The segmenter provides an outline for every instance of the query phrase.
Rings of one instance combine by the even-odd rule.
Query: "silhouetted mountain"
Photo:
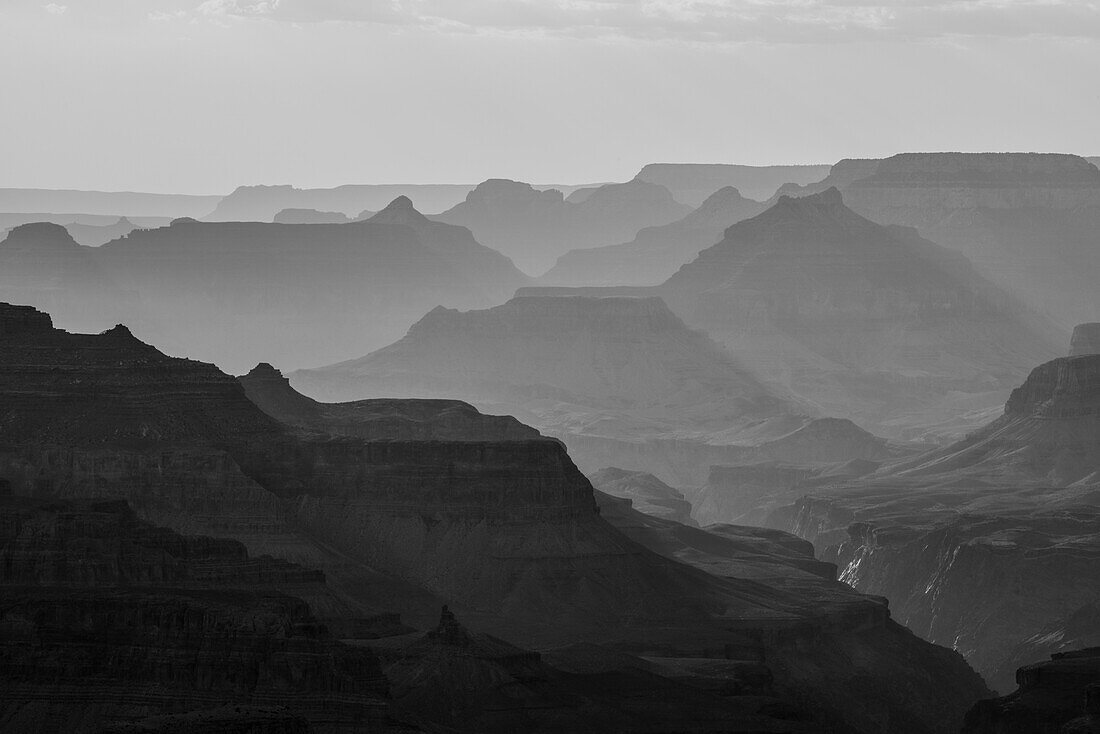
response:
[[[1100,171],[1080,156],[1026,153],[907,153],[876,161],[838,163],[825,181],[792,194],[815,192],[828,185],[838,185],[851,209],[879,223],[917,227],[922,236],[963,253],[990,279],[1015,291],[1034,306],[1050,314],[1067,332],[1075,323],[1092,318],[1100,309],[1100,301],[1092,276],[1100,262]]]
[[[880,226],[846,207],[837,189],[802,198],[782,197],[769,211],[729,227],[722,241],[702,253],[655,290],[690,324],[704,329],[733,350],[750,370],[778,383],[832,415],[845,416],[877,432],[895,434],[924,427],[955,432],[961,397],[974,395],[978,401],[967,408],[979,411],[994,407],[1034,364],[1062,352],[1057,330],[976,273],[966,258],[918,237],[913,229]]]
[[[629,240],[642,228],[664,224],[683,217],[691,209],[675,201],[666,188],[636,180],[626,183],[605,185],[588,192],[577,201],[568,201],[555,189],[540,191],[528,184],[500,179],[491,179],[480,184],[466,196],[466,200],[434,218],[440,221],[468,227],[479,241],[513,258],[522,269],[532,274],[544,271],[561,255],[570,250],[612,244]]]
[[[1078,620],[1087,617],[1100,594],[1100,509],[1096,503],[1100,463],[1100,355],[1061,358],[1037,367],[1007,401],[1003,416],[961,441],[907,460],[890,463],[860,479],[810,479],[784,494],[807,495],[792,506],[773,513],[767,524],[798,533],[844,570],[842,578],[864,592],[888,596],[894,613],[925,639],[953,644],[998,690],[1007,690],[1018,665],[1073,646],[1100,644],[1100,627],[1084,628]],[[739,483],[730,491],[743,492]]]
[[[791,550],[761,565],[790,569],[790,586],[702,572],[639,545],[601,518],[591,487],[556,441],[543,438],[501,441],[366,439],[287,428],[252,404],[240,383],[209,365],[164,356],[120,327],[96,336],[61,333],[41,313],[0,306],[0,467],[14,494],[47,496],[52,502],[82,497],[128,499],[139,518],[182,530],[239,539],[251,556],[265,553],[323,570],[334,595],[281,563],[259,558],[246,589],[265,585],[265,566],[285,569],[319,618],[377,607],[404,612],[423,629],[445,598],[469,630],[446,616],[433,635],[412,645],[365,641],[357,646],[399,650],[400,664],[426,672],[405,677],[385,659],[402,697],[423,690],[427,701],[454,700],[443,722],[467,731],[510,730],[463,714],[482,701],[484,670],[531,665],[538,659],[515,645],[582,645],[588,657],[567,650],[553,656],[554,668],[604,665],[602,677],[560,682],[542,691],[588,691],[611,730],[653,730],[634,702],[638,689],[655,698],[659,720],[690,721],[704,709],[728,726],[781,731],[951,732],[984,686],[953,652],[923,643],[894,623],[883,603],[833,584],[828,594],[804,595]],[[361,666],[342,684],[341,656],[316,628],[298,638],[294,622],[311,622],[304,603],[286,607],[268,598],[258,619],[248,599],[229,596],[245,558],[236,567],[204,566],[220,583],[191,608],[129,585],[110,609],[94,612],[67,589],[65,605],[0,627],[0,638],[22,656],[40,649],[29,625],[49,625],[51,660],[80,660],[88,641],[69,629],[91,630],[108,643],[90,663],[59,665],[46,680],[54,686],[103,668],[122,681],[172,682],[186,695],[203,686],[247,692],[244,683],[220,685],[238,663],[249,666],[258,690],[288,696],[282,673],[294,680],[294,703],[335,723],[373,690],[369,656],[359,649]],[[725,692],[731,699],[677,695],[668,680],[704,688],[718,681],[703,659],[733,673],[730,658],[756,663],[757,683]],[[664,679],[640,688],[621,660],[631,650],[644,651]],[[82,565],[95,555],[76,532],[81,564],[60,564],[65,571],[110,584],[106,571],[119,565],[105,553],[104,576]],[[76,529],[115,544],[124,535],[106,523],[104,532],[76,519]],[[22,687],[4,686],[3,699],[31,716]],[[593,704],[554,696],[574,722]],[[128,552],[125,564],[144,580],[142,557]],[[114,664],[118,644],[128,651],[126,671]],[[352,731],[378,728],[362,712]],[[39,666],[15,666],[20,685]],[[176,666],[152,665],[174,647]],[[85,695],[99,675],[73,681]],[[763,694],[777,705],[763,710],[750,697]],[[329,673],[315,681],[308,667],[320,662]],[[154,552],[150,561],[165,565],[175,553]],[[328,705],[324,696],[336,686],[344,696]],[[152,536],[177,548],[180,542],[161,532]],[[806,726],[783,725],[793,711]],[[310,655],[320,644],[330,645],[328,654]],[[498,645],[479,631],[510,641]]]
[[[728,226],[761,213],[765,209],[764,204],[742,197],[736,188],[726,187],[713,193],[695,210],[682,219],[662,226],[642,229],[630,243],[570,251],[560,257],[554,267],[538,280],[549,285],[644,285],[662,283],[684,264],[694,259],[700,251],[720,240]]]
[[[17,188],[0,188],[0,212],[24,213],[35,212],[55,213],[80,212],[91,215],[104,215],[134,217],[157,217],[176,218],[184,216],[198,217],[209,211],[220,201],[221,196],[202,196],[132,192],[111,192],[51,189]]]
[[[104,329],[116,323],[134,308],[134,294],[123,289],[100,264],[95,256],[97,251],[77,244],[64,226],[48,223],[37,223],[15,227],[0,244],[0,298],[32,305],[55,312],[59,322],[69,328],[96,331]]]
[[[733,461],[765,445],[791,447],[779,454],[792,460],[835,461],[883,455],[885,443],[846,421],[822,422],[811,419],[801,407],[772,392],[705,335],[687,328],[658,298],[519,297],[489,310],[462,312],[437,308],[416,323],[402,340],[359,359],[290,375],[291,383],[308,394],[327,399],[346,400],[381,394],[429,398],[452,397],[468,401],[484,410],[509,413],[566,442],[574,459],[588,472],[610,465],[652,472],[671,482],[700,483],[710,462]],[[783,440],[819,423],[810,441]]]
[[[516,289],[526,284],[529,280],[505,255],[478,242],[467,228],[430,220],[414,208],[410,199],[401,195],[367,221],[378,224],[407,226],[415,232],[423,244],[440,257],[448,261],[460,278],[472,283],[479,283],[492,303],[503,302],[512,296]]]
[[[667,187],[678,201],[697,208],[716,190],[726,187],[735,187],[748,198],[762,201],[772,196],[780,185],[787,183],[806,184],[818,181],[828,173],[829,165],[755,166],[724,164],[648,164],[641,169],[635,178]]]
[[[340,212],[325,212],[312,209],[288,208],[277,212],[271,221],[280,224],[342,224],[351,221],[348,216]],[[368,216],[372,213],[368,211],[363,212]],[[357,218],[366,218],[362,214]]]
[[[171,352],[193,354],[242,371],[264,356],[295,365],[326,362],[357,355],[395,340],[422,314],[438,304],[465,308],[486,306],[502,301],[527,280],[505,257],[475,242],[467,230],[429,221],[407,206],[397,215],[392,208],[376,221],[333,225],[291,225],[256,223],[202,223],[189,219],[175,220],[170,227],[137,231],[95,249],[77,247],[63,228],[45,224],[18,228],[1,245],[0,295],[57,310],[62,323],[96,331],[123,320],[134,323],[136,332],[164,343]],[[120,289],[135,296],[127,301]]]
[[[461,184],[359,184],[320,189],[299,189],[289,185],[269,185],[241,186],[202,213],[205,221],[271,221],[276,214],[285,209],[313,209],[321,211],[337,212],[353,217],[365,210],[376,211],[397,196],[406,196],[414,200],[420,209],[431,212],[442,211],[460,201],[474,186]]]
[[[75,223],[65,225],[66,229],[75,241],[84,246],[97,247],[110,241],[127,235],[138,227],[125,217],[120,217],[115,223],[106,225],[91,225]]]

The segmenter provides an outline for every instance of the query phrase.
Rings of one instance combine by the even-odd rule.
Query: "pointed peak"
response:
[[[265,362],[260,362],[246,376],[256,378],[262,377],[265,378],[273,378],[271,377],[283,378],[283,374],[279,370],[269,363]]]
[[[376,214],[370,217],[369,221],[380,223],[405,224],[421,224],[430,221],[417,210],[409,197],[402,195],[396,198]]]
[[[101,332],[100,336],[108,337],[114,339],[121,339],[138,341],[129,328],[122,324],[117,324],[117,325],[105,331]]]

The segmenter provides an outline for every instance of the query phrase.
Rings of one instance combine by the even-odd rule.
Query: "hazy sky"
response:
[[[699,161],[755,164],[817,162],[914,150],[1031,150],[1100,154],[1100,0],[371,0],[0,0],[0,186],[223,193],[242,183],[289,183],[308,187],[360,182],[473,182],[492,176],[560,183],[627,179],[646,161]]]

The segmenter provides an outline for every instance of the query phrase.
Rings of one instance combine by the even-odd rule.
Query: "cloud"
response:
[[[43,7],[49,14],[57,16],[63,15],[68,10],[68,6],[56,4],[57,3],[50,3],[43,6]]]
[[[1100,39],[1100,0],[206,0],[195,8],[201,16],[305,23],[314,22],[376,23],[436,29],[444,32],[584,38],[604,38],[727,43],[752,42],[838,42],[860,40],[913,40],[950,37],[1023,37],[1036,36]]]

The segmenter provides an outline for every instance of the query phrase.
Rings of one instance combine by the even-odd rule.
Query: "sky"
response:
[[[351,183],[470,183],[497,176],[545,184],[627,180],[648,162],[831,163],[843,157],[879,157],[902,151],[1041,151],[1100,155],[1100,0],[326,0],[0,0],[0,186],[223,194],[244,183],[323,187]]]

